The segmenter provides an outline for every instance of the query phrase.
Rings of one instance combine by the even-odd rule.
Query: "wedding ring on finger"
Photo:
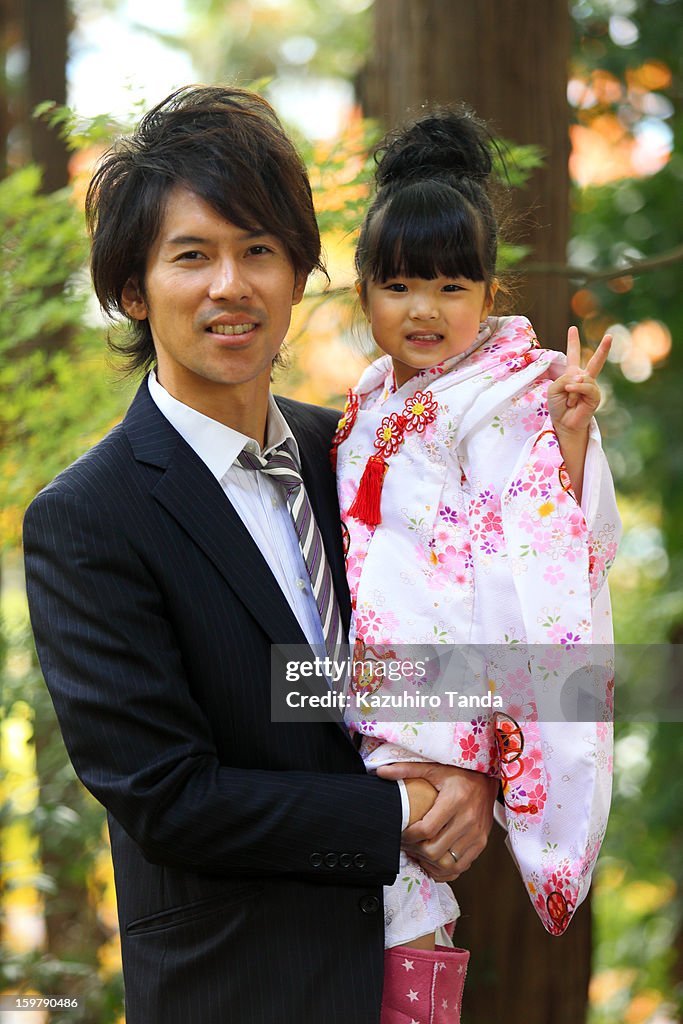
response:
[[[451,856],[456,864],[457,864],[459,860],[459,856],[458,855],[453,849],[449,850]]]

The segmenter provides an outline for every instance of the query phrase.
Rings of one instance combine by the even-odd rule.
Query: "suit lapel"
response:
[[[305,644],[306,640],[296,619],[259,549],[215,477],[159,411],[151,398],[144,381],[124,421],[124,426],[137,460],[164,470],[151,488],[152,495],[176,520],[212,561],[241,602],[246,606],[274,643]]]

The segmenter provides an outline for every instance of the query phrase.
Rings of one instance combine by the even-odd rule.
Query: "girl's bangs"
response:
[[[379,282],[398,277],[433,279],[441,276],[452,278],[462,277],[475,281],[486,280],[480,249],[483,241],[479,219],[466,201],[454,201],[454,190],[437,186],[436,190],[417,186],[398,192],[374,219],[368,237],[367,268],[372,279]]]

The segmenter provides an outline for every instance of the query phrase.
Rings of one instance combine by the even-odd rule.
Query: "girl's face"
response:
[[[360,293],[361,303],[377,345],[392,358],[397,386],[401,386],[418,372],[436,365],[466,350],[476,340],[480,324],[489,315],[498,285],[495,281],[488,287],[485,282],[439,276],[434,279],[398,277],[381,282],[369,281],[364,291]]]

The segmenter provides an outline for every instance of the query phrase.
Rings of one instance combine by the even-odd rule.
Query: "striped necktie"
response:
[[[331,571],[326,557],[321,535],[294,456],[285,445],[275,449],[265,458],[243,449],[236,459],[243,468],[261,471],[275,480],[285,489],[287,504],[294,524],[321,620],[327,653],[334,658],[339,656],[338,648],[344,641],[343,629],[338,605],[334,591]]]

